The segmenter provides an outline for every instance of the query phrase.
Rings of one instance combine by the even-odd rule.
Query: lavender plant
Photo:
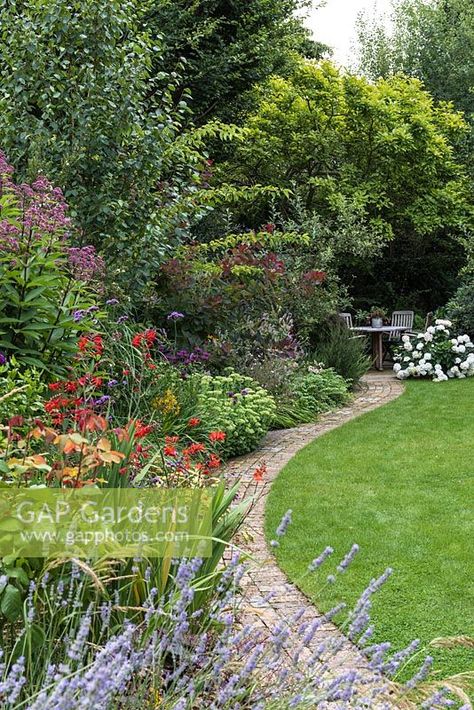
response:
[[[113,618],[120,606],[117,598],[104,602],[99,595],[85,607],[82,603],[84,588],[95,582],[85,566],[73,565],[68,579],[51,580],[51,572],[44,574],[37,586],[32,583],[24,611],[24,633],[4,635],[2,646],[0,700],[4,710],[82,709],[121,710],[134,707],[191,710],[198,707],[213,710],[304,708],[379,708],[404,707],[436,708],[453,707],[451,685],[422,688],[432,663],[427,656],[407,683],[396,683],[401,671],[420,653],[416,642],[390,656],[388,644],[370,644],[370,599],[390,577],[390,569],[371,583],[347,618],[348,635],[362,648],[366,660],[351,669],[346,666],[342,636],[327,633],[327,623],[341,612],[341,604],[321,617],[305,618],[304,610],[294,611],[266,632],[261,624],[243,623],[238,588],[246,567],[236,554],[222,571],[213,599],[206,607],[193,608],[196,589],[193,583],[202,566],[202,559],[181,560],[176,567],[174,594],[161,594],[153,584],[149,568],[141,579],[147,594],[136,610],[140,616],[118,627]],[[307,574],[318,572],[334,551],[327,547],[309,566]],[[344,574],[358,550],[355,545],[338,566],[338,574]],[[292,515],[287,515],[277,531],[281,541]],[[264,603],[271,607],[271,594]],[[36,634],[41,641],[31,645]]]

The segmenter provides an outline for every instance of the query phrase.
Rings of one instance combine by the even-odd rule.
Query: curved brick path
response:
[[[259,449],[246,456],[230,461],[226,471],[232,476],[237,476],[248,483],[249,490],[254,490],[255,486],[252,477],[255,467],[266,463],[265,486],[247,520],[246,534],[239,536],[239,546],[249,552],[253,560],[242,581],[244,595],[243,616],[246,623],[251,623],[266,635],[280,622],[286,623],[294,613],[304,609],[304,619],[310,623],[321,618],[321,614],[301,591],[291,584],[277,565],[265,542],[264,529],[264,513],[266,498],[272,481],[299,450],[319,436],[362,414],[378,407],[398,397],[403,391],[403,385],[393,377],[393,372],[370,372],[363,379],[359,390],[348,406],[321,416],[318,422],[287,430],[270,432],[263,441]],[[329,664],[340,671],[345,668],[364,670],[367,666],[364,658],[353,644],[332,624],[324,622],[300,658],[303,662],[311,656],[311,652],[323,642],[337,648]],[[287,646],[288,662],[293,656],[296,645],[301,643],[300,638],[295,638],[292,645],[291,639]]]

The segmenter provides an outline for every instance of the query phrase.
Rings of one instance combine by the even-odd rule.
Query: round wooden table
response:
[[[408,327],[396,326],[384,326],[377,328],[370,326],[362,326],[360,327],[352,327],[351,330],[355,332],[364,333],[371,335],[372,343],[373,364],[377,370],[383,370],[383,334],[392,334],[398,332],[400,333],[410,329]]]

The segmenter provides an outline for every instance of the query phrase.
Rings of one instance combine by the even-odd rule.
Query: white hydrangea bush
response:
[[[445,381],[454,378],[462,378],[474,376],[474,346],[469,335],[451,336],[452,321],[439,319],[425,331],[415,336],[403,335],[402,340],[402,345],[396,349],[394,358],[395,362],[393,369],[399,379],[403,380],[412,377],[428,377],[437,382]]]

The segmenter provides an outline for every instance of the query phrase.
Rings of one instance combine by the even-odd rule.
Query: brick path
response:
[[[292,614],[304,609],[304,619],[310,623],[321,618],[321,614],[301,591],[289,582],[276,563],[265,542],[264,531],[264,513],[266,498],[272,481],[299,450],[316,438],[358,416],[393,400],[404,391],[400,381],[396,380],[391,372],[370,372],[364,377],[359,390],[348,406],[321,416],[318,422],[287,430],[270,432],[265,438],[258,450],[230,462],[227,468],[228,473],[237,476],[248,483],[249,489],[253,490],[252,473],[259,464],[266,463],[265,486],[247,521],[247,528],[238,540],[240,547],[249,552],[253,560],[242,582],[244,594],[243,617],[247,623],[253,623],[265,635],[280,622],[287,623]],[[345,668],[360,669],[363,673],[366,668],[365,659],[351,642],[332,624],[325,622],[317,631],[312,641],[300,655],[301,661],[310,658],[312,650],[324,643],[338,648],[332,657],[331,664],[340,671]],[[296,644],[301,644],[301,639],[295,637],[287,646],[288,661],[293,657]]]

